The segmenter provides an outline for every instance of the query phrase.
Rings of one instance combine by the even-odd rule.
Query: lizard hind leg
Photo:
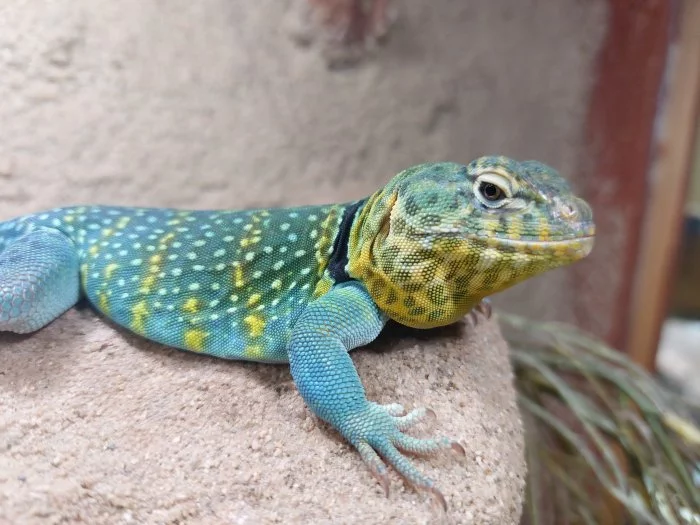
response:
[[[78,254],[71,240],[59,231],[51,229],[35,229],[9,242],[0,253],[0,331],[8,331],[22,334],[32,332],[45,326],[77,302],[80,293],[79,266]]]

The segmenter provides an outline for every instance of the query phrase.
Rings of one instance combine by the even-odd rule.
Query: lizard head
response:
[[[415,166],[401,172],[381,190],[371,196],[359,213],[351,231],[348,269],[350,275],[364,282],[373,298],[386,314],[402,324],[425,328],[448,324],[460,318],[485,297],[510,287],[530,277],[585,257],[592,249],[595,229],[589,204],[574,195],[566,180],[553,169],[536,161],[519,162],[505,157],[481,157],[466,165],[451,163],[434,163]]]

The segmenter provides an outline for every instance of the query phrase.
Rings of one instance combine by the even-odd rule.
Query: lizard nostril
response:
[[[563,203],[560,207],[560,212],[562,216],[568,219],[574,219],[578,214],[578,210],[574,205],[567,203]]]

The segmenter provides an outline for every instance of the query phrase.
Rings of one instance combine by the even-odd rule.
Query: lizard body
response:
[[[458,451],[462,448],[449,438],[415,439],[402,432],[428,412],[418,408],[405,415],[399,405],[379,405],[368,400],[347,351],[371,342],[389,319],[421,329],[450,324],[471,311],[484,298],[529,277],[585,257],[592,248],[594,229],[589,205],[573,195],[566,182],[553,169],[534,161],[519,162],[503,157],[482,157],[467,165],[448,163],[423,164],[403,171],[369,198],[343,204],[235,211],[200,211],[92,206],[60,208],[0,223],[0,331],[33,332],[52,321],[84,296],[107,318],[155,342],[222,358],[268,362],[288,362],[298,390],[311,410],[338,430],[355,447],[375,475],[388,487],[386,461],[416,486],[433,492],[444,503],[432,480],[421,474],[402,452],[427,453],[451,447]]]

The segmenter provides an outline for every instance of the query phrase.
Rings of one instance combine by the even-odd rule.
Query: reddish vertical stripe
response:
[[[590,260],[575,268],[577,296],[586,296],[591,299],[580,303],[576,314],[582,328],[592,329],[614,346],[624,349],[627,324],[648,188],[647,180],[652,154],[654,124],[668,47],[672,0],[609,0],[609,27],[598,61],[597,77],[593,89],[586,129],[587,162],[583,163],[581,178],[595,213],[598,230],[596,249]],[[607,333],[600,333],[600,324],[593,321],[601,316],[609,316]],[[591,289],[585,275],[590,272],[604,272],[593,281],[599,290]],[[602,297],[613,297],[604,304],[595,301],[597,292]]]

